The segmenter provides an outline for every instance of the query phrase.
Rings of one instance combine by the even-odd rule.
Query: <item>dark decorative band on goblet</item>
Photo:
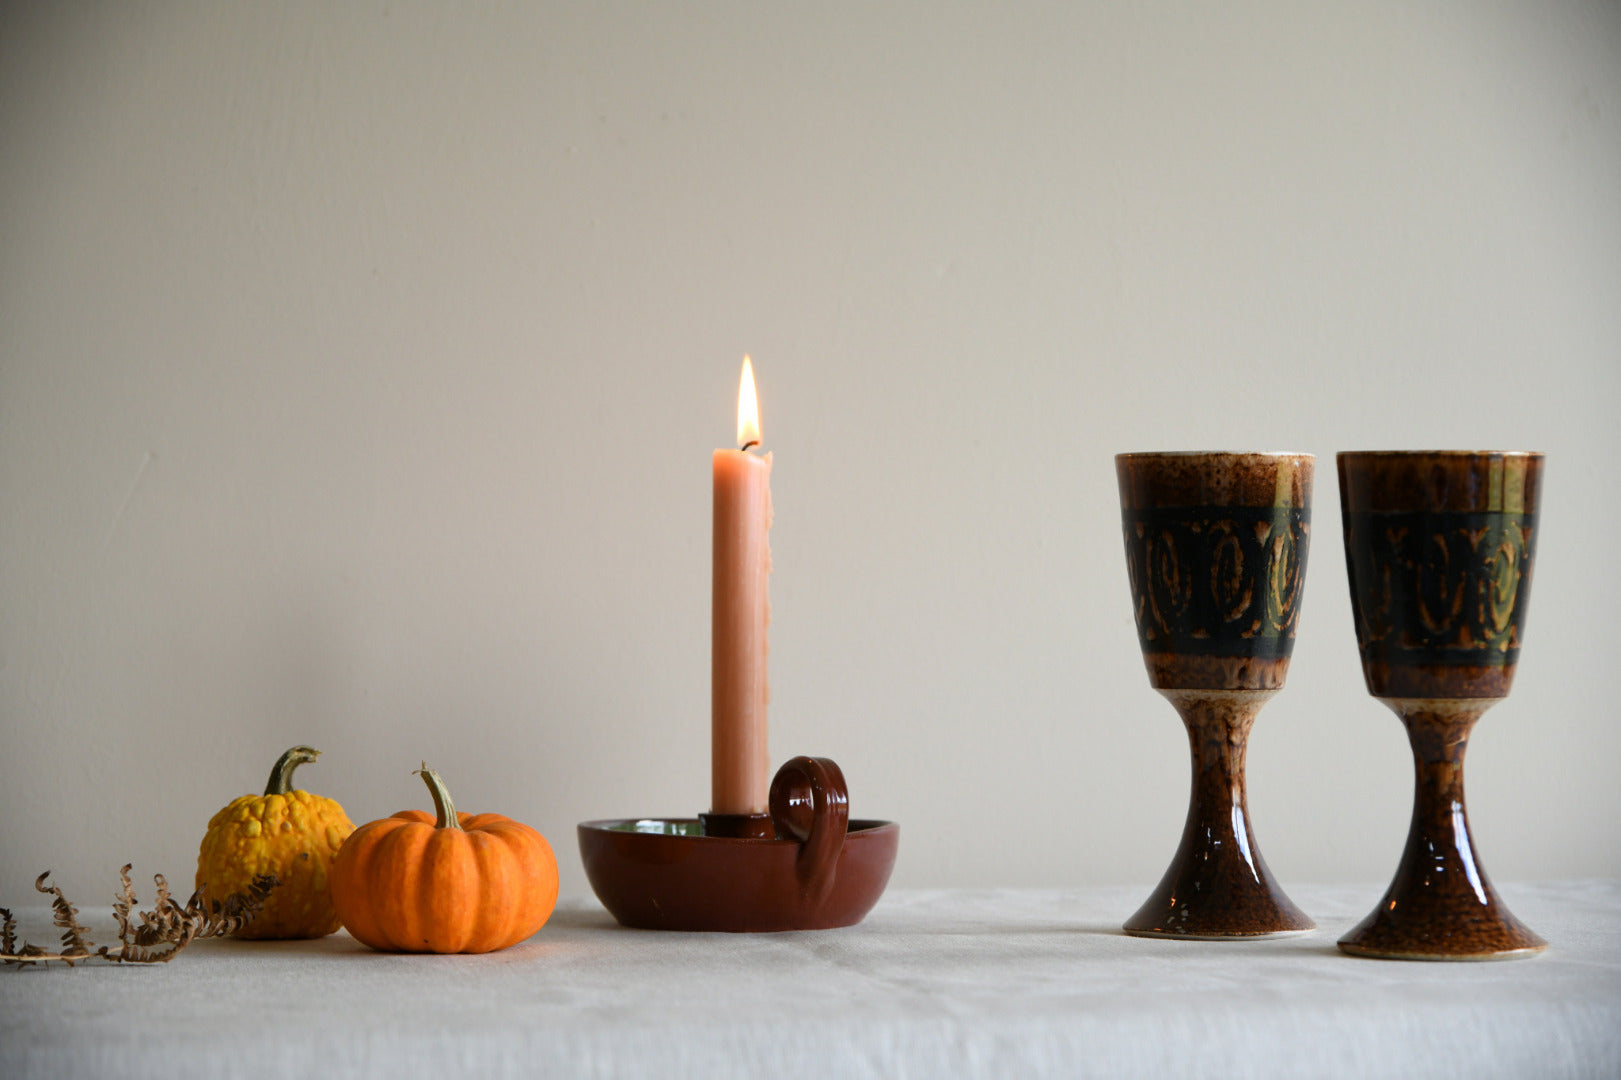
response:
[[[1146,652],[1287,659],[1291,653],[1298,620],[1309,535],[1309,510],[1297,507],[1191,507],[1123,510],[1123,527],[1130,585],[1141,647]]]
[[[1345,543],[1354,619],[1369,692],[1378,697],[1429,698],[1477,697],[1498,698],[1508,695],[1516,666],[1534,557],[1536,513],[1397,512],[1347,512],[1344,516]]]

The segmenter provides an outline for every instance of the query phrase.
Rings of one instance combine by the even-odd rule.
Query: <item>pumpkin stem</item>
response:
[[[422,776],[430,791],[435,805],[437,817],[435,828],[462,829],[459,819],[450,795],[441,778],[436,772],[428,767],[424,760],[420,769],[413,774]]]
[[[263,795],[285,795],[294,790],[292,783],[292,774],[297,767],[316,760],[321,752],[308,746],[299,745],[287,750],[278,760],[272,770]]]

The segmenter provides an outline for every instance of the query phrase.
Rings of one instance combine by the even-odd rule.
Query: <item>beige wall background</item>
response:
[[[1281,881],[1367,881],[1370,904],[1395,866],[1410,810],[1410,766],[1401,726],[1362,687],[1349,610],[1331,454],[1339,448],[1482,447],[1545,449],[1550,465],[1528,639],[1514,696],[1484,720],[1469,757],[1471,810],[1487,867],[1498,880],[1621,874],[1615,621],[1621,609],[1621,9],[1614,4],[928,4],[11,4],[0,19],[0,900],[24,904],[44,868],[89,904],[125,861],[189,882],[206,820],[297,741],[326,751],[301,784],[339,799],[357,822],[428,802],[411,770],[424,757],[444,774],[463,809],[500,811],[538,826],[558,849],[565,892],[585,892],[572,829],[583,818],[694,813],[707,802],[709,455],[731,439],[739,359],[755,357],[775,483],[772,757],[817,752],[843,763],[857,814],[902,822],[902,886],[1152,884],[1176,848],[1189,782],[1185,738],[1173,711],[1147,687],[1131,623],[1111,455],[1127,448],[1289,448],[1319,454],[1315,544],[1291,681],[1257,725],[1249,769],[1257,836]]]

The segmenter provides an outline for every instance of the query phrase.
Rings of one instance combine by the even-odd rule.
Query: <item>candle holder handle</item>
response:
[[[822,903],[834,885],[840,853],[843,849],[849,826],[848,789],[840,767],[830,759],[801,756],[789,760],[779,769],[772,782],[769,794],[771,816],[779,838],[799,840],[802,844],[796,863],[796,872],[805,900],[813,905]]]

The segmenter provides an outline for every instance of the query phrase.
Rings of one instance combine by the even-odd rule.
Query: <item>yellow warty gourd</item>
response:
[[[242,939],[288,939],[320,937],[334,932],[341,926],[330,897],[329,876],[334,857],[354,827],[337,801],[291,787],[292,773],[299,765],[316,760],[320,751],[299,745],[284,753],[273,768],[264,794],[239,796],[212,817],[199,852],[196,887],[207,885],[210,898],[222,899],[234,892],[245,890],[256,874],[275,874],[282,884],[272,891],[261,913],[234,935]]]

